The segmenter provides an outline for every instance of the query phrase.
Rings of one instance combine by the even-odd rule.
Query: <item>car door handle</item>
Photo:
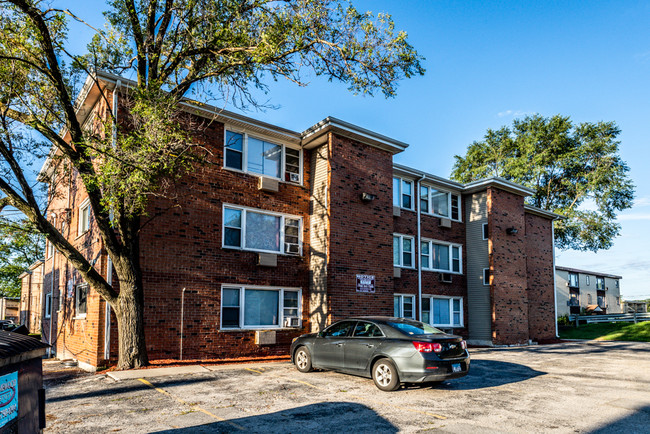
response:
[[[367,344],[365,345],[369,348],[373,348],[374,346],[374,344]]]
[[[343,346],[343,343],[338,342],[340,343],[335,343],[335,345],[339,347]]]

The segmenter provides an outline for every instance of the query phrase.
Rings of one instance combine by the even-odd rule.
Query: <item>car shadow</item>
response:
[[[398,428],[365,405],[348,402],[323,402],[270,413],[180,428],[159,431],[155,432],[159,434],[201,433],[252,432],[258,433],[279,432],[311,432],[328,433],[351,432],[367,432],[398,433]]]
[[[484,360],[472,360],[469,373],[465,377],[448,380],[438,383],[412,384],[405,386],[407,389],[420,388],[426,388],[450,390],[471,390],[482,389],[520,382],[546,374],[546,372],[538,371],[530,368],[524,365],[502,361]]]
[[[608,434],[631,433],[637,433],[648,432],[648,427],[650,427],[650,406],[645,406],[635,410],[635,411],[628,416],[619,419],[601,427],[588,431],[593,434]]]

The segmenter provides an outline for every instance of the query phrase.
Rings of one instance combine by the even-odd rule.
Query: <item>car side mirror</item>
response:
[[[321,332],[318,332],[317,337],[322,338],[324,334],[322,330]]]

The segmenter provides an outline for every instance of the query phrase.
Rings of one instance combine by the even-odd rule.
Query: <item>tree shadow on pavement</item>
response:
[[[398,433],[398,428],[368,407],[357,403],[343,402],[323,402],[276,412],[181,428],[157,431],[158,434],[254,432],[255,433],[286,432],[290,433],[301,432],[336,433],[345,432],[367,432]]]
[[[650,426],[650,406],[645,406],[635,410],[633,413],[626,417],[621,418],[610,423],[602,427],[590,431],[591,434],[608,434],[631,433],[647,433]]]

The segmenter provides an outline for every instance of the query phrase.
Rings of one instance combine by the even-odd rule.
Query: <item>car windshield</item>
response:
[[[410,336],[417,335],[444,334],[444,332],[436,328],[420,322],[414,321],[401,321],[399,322],[388,322],[388,325],[404,334]]]

